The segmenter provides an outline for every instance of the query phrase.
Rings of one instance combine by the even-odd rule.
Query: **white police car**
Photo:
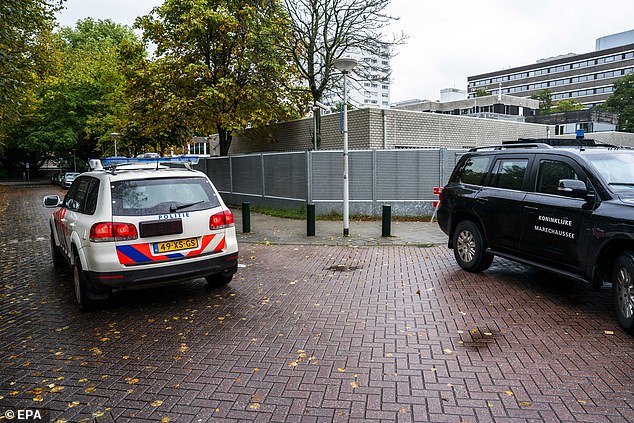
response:
[[[238,267],[238,247],[233,216],[206,175],[190,168],[171,168],[164,165],[169,162],[197,163],[195,156],[174,158],[131,159],[119,158],[91,161],[92,170],[78,176],[62,201],[58,195],[46,196],[43,200],[45,207],[56,208],[50,219],[52,260],[55,266],[60,267],[68,264],[72,267],[77,302],[82,310],[91,309],[97,301],[107,299],[113,289],[142,286],[148,284],[205,277],[211,287],[220,287],[230,282]]]

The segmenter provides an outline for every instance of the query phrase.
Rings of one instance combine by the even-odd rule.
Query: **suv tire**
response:
[[[619,322],[626,331],[634,334],[634,252],[629,250],[623,252],[616,260],[614,265],[612,282],[615,310]]]
[[[225,286],[230,283],[233,278],[233,274],[227,275],[223,273],[218,273],[220,274],[215,274],[206,276],[205,278],[209,287],[212,288],[221,288]]]
[[[74,256],[73,272],[73,276],[75,297],[80,309],[83,311],[89,311],[94,309],[95,305],[94,301],[89,298],[87,292],[88,290],[86,284],[85,274],[82,268],[80,259],[78,255]]]
[[[50,242],[51,246],[51,255],[54,268],[63,268],[67,266],[67,264],[63,256],[55,244],[54,235],[52,231],[51,232]]]
[[[489,268],[493,260],[494,256],[486,251],[486,244],[481,230],[474,222],[467,220],[460,222],[456,227],[453,237],[453,242],[454,254],[457,262],[462,269],[471,272],[480,272]]]

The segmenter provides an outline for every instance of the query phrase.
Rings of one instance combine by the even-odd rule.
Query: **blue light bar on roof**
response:
[[[165,163],[198,164],[199,160],[199,156],[180,156],[168,157],[146,158],[130,158],[117,156],[102,159],[101,162],[104,167],[109,167],[128,164],[139,163]]]

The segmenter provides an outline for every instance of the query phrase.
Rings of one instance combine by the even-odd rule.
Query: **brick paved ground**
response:
[[[50,211],[41,207],[41,195],[56,188],[0,188],[0,412],[8,407],[36,407],[50,410],[53,420],[96,421],[295,421],[310,422],[351,421],[513,422],[532,421],[634,422],[634,339],[620,330],[613,316],[609,291],[595,293],[580,284],[497,259],[490,271],[475,276],[459,270],[447,248],[387,247],[355,248],[343,247],[241,244],[241,262],[246,265],[226,289],[210,292],[202,280],[170,287],[116,294],[102,311],[84,314],[74,305],[70,272],[54,272],[50,257],[46,217]]]

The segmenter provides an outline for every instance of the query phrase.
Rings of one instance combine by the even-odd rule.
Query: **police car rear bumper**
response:
[[[148,269],[133,269],[122,272],[86,272],[86,279],[95,294],[105,289],[117,289],[179,281],[192,279],[220,273],[227,275],[232,275],[237,271],[238,259],[238,253],[234,253],[229,255],[207,259],[206,260],[182,263]]]

